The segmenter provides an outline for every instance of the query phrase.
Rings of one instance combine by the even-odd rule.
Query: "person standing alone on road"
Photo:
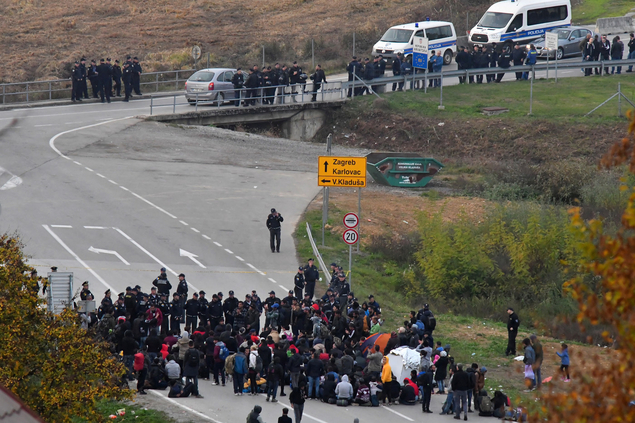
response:
[[[507,325],[508,333],[508,343],[506,351],[506,355],[508,356],[511,354],[515,356],[516,354],[516,338],[518,330],[519,324],[519,319],[513,308],[509,307],[507,310],[508,316],[508,321]]]
[[[275,208],[271,208],[271,212],[268,216],[266,223],[267,227],[270,232],[270,247],[272,253],[276,252],[280,253],[280,245],[281,227],[280,223],[284,221],[283,217],[277,212]]]
[[[311,77],[313,81],[312,100],[310,101],[314,102],[317,101],[317,91],[321,88],[322,84],[327,82],[324,72],[321,68],[321,65],[318,64],[316,67],[315,72]]]

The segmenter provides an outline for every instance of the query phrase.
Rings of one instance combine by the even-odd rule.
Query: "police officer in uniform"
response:
[[[460,47],[459,52],[456,56],[455,60],[457,64],[458,70],[465,70],[470,68],[470,57],[467,48]],[[466,81],[466,76],[459,76],[459,80],[460,84],[464,84]]]
[[[321,87],[322,83],[327,83],[324,71],[321,68],[321,64],[316,65],[315,73],[311,77],[313,82],[312,97],[312,102],[315,102],[317,99],[317,92]]]
[[[80,293],[80,299],[83,301],[88,299],[86,298],[90,295],[93,299],[95,297],[89,289],[89,283],[88,281],[84,281],[82,285],[82,290]]]
[[[72,102],[82,101],[82,95],[83,81],[84,79],[82,70],[78,61],[75,61],[74,66],[71,77],[72,81],[72,94],[71,98]]]
[[[225,320],[226,324],[233,325],[234,321],[233,311],[237,308],[239,300],[234,296],[234,291],[230,289],[228,298],[223,302],[223,311],[225,315]]]
[[[353,56],[351,62],[348,64],[346,69],[348,73],[348,82],[356,81],[355,75],[362,77],[362,66],[358,61],[356,56]],[[353,94],[352,84],[348,91],[347,97],[352,97],[352,95],[358,95],[359,90],[360,89],[356,87]]]
[[[314,259],[310,258],[307,265],[304,269],[304,276],[306,284],[305,285],[305,295],[309,295],[309,299],[313,298],[316,281],[319,279],[319,273],[317,268],[314,264]]]
[[[104,59],[100,59],[100,64],[97,68],[98,80],[98,89],[102,104],[106,102],[110,103],[110,97],[112,90],[111,82],[112,80],[112,76],[111,71],[108,66],[105,62]]]
[[[275,76],[270,66],[266,67],[268,68],[263,69],[262,77],[263,83],[263,104],[273,104],[274,101],[275,91],[274,85],[275,87],[274,79],[275,81]]]
[[[247,79],[245,83],[245,87],[247,88],[246,99],[244,103],[244,107],[251,105],[256,105],[256,98],[258,95],[259,80],[258,75],[255,68],[252,68]]]
[[[89,66],[88,71],[88,78],[90,81],[93,94],[93,98],[98,98],[99,88],[99,77],[96,62],[95,60],[91,60],[90,68]]]
[[[525,49],[521,49],[519,43],[516,43],[512,52],[512,58],[514,67],[515,66],[522,66],[524,62],[525,56],[526,58],[526,53]],[[516,80],[518,81],[522,79],[522,73],[524,72],[515,72],[516,76]]]
[[[179,276],[179,283],[177,287],[177,292],[179,295],[179,300],[181,301],[180,306],[182,313],[182,322],[185,318],[185,314],[184,307],[187,299],[188,291],[188,286],[185,276],[182,272]]]
[[[198,293],[194,292],[192,296],[186,303],[184,308],[185,310],[186,318],[185,322],[187,327],[188,325],[193,331],[197,326],[197,322],[200,304],[198,301],[199,297]]]
[[[223,316],[223,306],[220,298],[217,294],[213,294],[212,300],[208,305],[207,312],[208,310],[208,317],[210,325],[212,329],[216,327],[219,323]]]
[[[165,293],[161,293],[159,297],[160,297],[159,302],[158,300],[157,306],[163,315],[163,319],[161,327],[161,334],[165,335],[169,329],[169,325],[170,305],[167,299],[168,295]]]
[[[299,300],[303,298],[303,289],[305,288],[306,282],[305,284],[304,273],[304,267],[300,266],[294,278],[294,296]]]
[[[112,95],[117,97],[121,97],[121,86],[122,70],[119,63],[119,60],[115,60],[115,64],[112,68],[112,79],[114,82],[114,91]]]
[[[125,308],[133,317],[137,315],[136,313],[137,299],[136,295],[132,289],[133,288],[127,287],[126,289],[126,293],[124,297],[124,300]]]
[[[500,54],[498,60],[498,66],[503,69],[507,69],[510,67],[510,63],[512,59],[512,57],[511,52],[507,49],[503,49]],[[498,75],[497,73],[496,83],[500,83],[504,77],[505,73],[499,73]]]
[[[284,221],[283,217],[277,212],[275,208],[271,208],[271,212],[268,216],[266,223],[267,227],[270,232],[270,244],[271,252],[273,253],[277,251],[279,254],[280,250],[280,241],[281,227],[280,223]],[[273,244],[275,240],[275,245]]]
[[[208,323],[208,309],[209,301],[205,297],[206,294],[202,289],[199,293],[199,312],[198,310],[199,324],[201,326],[206,327]]]
[[[396,57],[393,60],[392,64],[392,68],[393,76],[400,76],[401,74],[401,53],[397,53]],[[399,82],[399,86],[398,90],[401,91],[403,90],[403,82]],[[392,86],[392,91],[396,91],[397,87],[397,83],[395,82]]]
[[[152,283],[153,286],[157,287],[158,293],[161,294],[166,294],[166,296],[169,296],[170,290],[173,287],[167,278],[166,272],[166,268],[162,267],[160,270],[160,274]]]
[[[133,57],[132,72],[132,83],[133,89],[136,95],[142,95],[141,91],[140,90],[140,76],[142,73],[142,68],[137,57]]]
[[[132,88],[132,77],[133,71],[130,62],[126,61],[124,64],[122,71],[122,76],[124,85],[125,97],[123,101],[128,102],[131,96]]]
[[[115,318],[124,317],[126,316],[126,309],[124,301],[125,301],[125,293],[120,293],[117,301],[114,305],[114,316]],[[127,290],[129,289],[128,287]]]
[[[236,99],[234,103],[236,107],[240,107],[240,98],[241,100],[244,84],[244,76],[240,67],[237,68],[237,72],[233,75],[232,79],[232,83],[235,90],[234,95]]]
[[[289,71],[289,82],[291,86],[291,90],[292,96],[296,94],[296,85],[301,83],[302,68],[298,65],[296,61],[294,61],[292,66]],[[293,98],[294,102],[296,101],[294,96]]]
[[[170,304],[170,330],[172,330],[176,335],[180,329],[180,324],[182,320],[183,310],[181,306],[181,301],[178,292],[173,293],[173,299]]]
[[[82,57],[80,61],[80,67],[82,74],[82,82],[80,86],[81,94],[83,94],[79,97],[83,97],[85,99],[89,99],[87,85],[87,76],[86,59]]]

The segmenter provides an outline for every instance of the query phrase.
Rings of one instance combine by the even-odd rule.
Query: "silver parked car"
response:
[[[547,54],[549,54],[549,58],[556,58],[559,60],[567,56],[582,55],[581,51],[579,47],[580,42],[586,38],[587,34],[591,34],[592,38],[594,36],[594,32],[582,27],[569,26],[567,27],[561,27],[552,29],[546,32],[556,32],[558,35],[558,51],[547,51],[545,48],[545,38],[543,37],[537,39],[532,43],[535,45],[539,58],[547,58]]]
[[[197,100],[200,102],[211,101],[217,101],[222,103],[234,99],[234,93],[231,81],[236,70],[227,68],[211,68],[200,70],[193,74],[187,81],[185,85],[185,95],[188,102],[192,105],[196,104]]]

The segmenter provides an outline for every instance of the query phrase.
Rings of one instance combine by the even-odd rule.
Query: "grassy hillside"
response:
[[[191,67],[193,63],[189,53],[193,45],[201,45],[204,57],[210,51],[213,65],[245,65],[262,62],[262,44],[266,47],[267,63],[297,59],[307,66],[311,63],[311,37],[316,40],[316,59],[329,68],[342,67],[351,57],[353,32],[356,32],[356,53],[368,55],[372,46],[389,26],[426,18],[450,20],[456,23],[458,33],[465,34],[468,11],[472,25],[488,6],[488,0],[342,0],[335,2],[327,0],[282,0],[275,2],[221,2],[213,0],[112,0],[108,2],[78,2],[70,0],[45,1],[41,0],[0,0],[0,42],[3,46],[4,67],[0,73],[0,83],[66,75],[71,63],[82,56],[98,59],[102,57],[122,58],[127,54],[139,56],[148,71]]]

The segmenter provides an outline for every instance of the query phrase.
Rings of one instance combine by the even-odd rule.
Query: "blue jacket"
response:
[[[557,352],[556,353],[561,359],[561,364],[563,365],[567,365],[567,367],[570,363],[570,358],[568,352],[568,348],[566,348],[561,352],[563,353]]]
[[[248,368],[246,356],[242,353],[237,353],[234,359],[234,372],[240,374],[247,374],[248,372]]]
[[[430,60],[434,61],[433,62],[433,72],[437,73],[442,71],[443,61],[443,57],[439,56],[436,56]]]
[[[537,64],[536,63],[538,55],[537,51],[535,49],[533,50],[529,50],[527,54],[526,64],[531,65]]]

